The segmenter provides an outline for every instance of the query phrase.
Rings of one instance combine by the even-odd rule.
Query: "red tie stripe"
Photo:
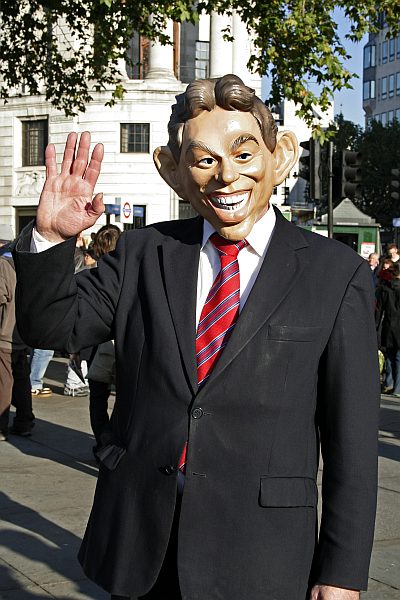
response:
[[[219,253],[221,264],[221,268],[211,288],[201,313],[196,335],[196,353],[198,380],[199,387],[204,385],[221,353],[229,339],[239,314],[240,296],[240,278],[238,258],[239,251],[249,244],[246,240],[231,242],[225,239],[215,232],[210,238],[211,241]],[[186,443],[178,465],[180,470],[184,473],[186,461],[187,444]]]

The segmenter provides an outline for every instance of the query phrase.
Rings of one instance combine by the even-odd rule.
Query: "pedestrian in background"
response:
[[[381,348],[384,352],[389,368],[386,369],[386,375],[384,392],[388,392],[393,389],[393,396],[400,397],[400,263],[396,262],[392,267],[393,278],[385,288],[383,288],[377,306],[377,322],[382,322],[381,331]]]
[[[110,426],[108,411],[108,401],[111,391],[111,387],[115,382],[115,355],[113,342],[110,341],[98,346],[88,373],[88,378],[90,394],[90,401],[89,405],[91,426],[96,440],[96,445],[93,449],[95,456],[98,451],[109,443],[110,439]],[[111,224],[102,227],[98,232],[94,240],[93,249],[96,255],[99,260],[108,253],[115,249],[119,237],[121,232],[117,226]]]
[[[397,245],[398,244],[392,243],[387,246],[387,257],[391,259],[393,263],[398,262],[400,258],[400,256]]]
[[[368,262],[370,267],[373,281],[375,288],[377,287],[378,283],[379,259],[379,255],[376,253],[371,253],[368,258]]]
[[[32,397],[48,397],[52,395],[52,389],[44,386],[44,377],[49,364],[54,355],[54,350],[36,349],[37,348],[31,350],[30,359],[30,375],[31,391]]]
[[[15,297],[16,275],[12,259],[1,256],[0,261],[0,441],[6,441],[9,433],[9,413],[11,404],[16,408],[16,412],[11,429],[11,433],[23,436],[30,436],[34,423],[34,415],[32,409],[32,402],[26,344],[22,340],[16,327],[15,312]]]

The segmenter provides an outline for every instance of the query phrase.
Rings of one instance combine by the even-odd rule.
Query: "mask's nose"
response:
[[[226,184],[232,183],[239,178],[239,174],[236,169],[235,166],[229,159],[223,158],[221,162],[219,170],[216,176],[217,180]]]

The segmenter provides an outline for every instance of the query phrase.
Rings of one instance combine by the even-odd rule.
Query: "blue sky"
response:
[[[338,24],[338,34],[348,54],[351,58],[344,62],[345,67],[352,73],[358,74],[358,78],[354,77],[351,81],[352,89],[344,89],[334,94],[334,109],[335,115],[342,112],[345,118],[364,127],[365,125],[364,112],[362,108],[362,79],[363,57],[363,48],[369,36],[365,36],[361,42],[357,43],[352,43],[344,38],[345,34],[349,31],[349,22],[343,15],[343,11],[335,10],[335,17]],[[269,83],[267,77],[264,77],[262,87],[262,98],[268,97]]]
[[[364,116],[364,112],[362,108],[362,79],[363,57],[363,47],[367,41],[367,36],[360,42],[356,44],[344,40],[344,35],[348,30],[348,23],[341,13],[337,11],[335,15],[337,19],[339,34],[346,49],[351,58],[344,64],[349,71],[359,74],[359,78],[353,78],[352,81],[353,90],[345,90],[335,93],[334,98],[334,106],[335,114],[343,112],[345,119],[352,121],[363,126],[365,125]]]

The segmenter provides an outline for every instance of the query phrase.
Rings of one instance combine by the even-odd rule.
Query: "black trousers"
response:
[[[167,600],[181,600],[181,596],[179,584],[177,565],[177,552],[178,530],[181,502],[181,497],[178,495],[170,538],[166,554],[159,574],[155,584],[151,590],[143,596],[136,598],[114,595],[111,596],[111,600]]]
[[[11,351],[0,349],[0,430],[7,435],[9,424],[9,415],[10,403],[16,408],[16,412],[13,423],[14,430],[21,432],[29,431],[33,428],[34,422],[34,415],[32,409],[32,402],[30,378],[30,370],[27,358],[26,349],[15,349]]]

